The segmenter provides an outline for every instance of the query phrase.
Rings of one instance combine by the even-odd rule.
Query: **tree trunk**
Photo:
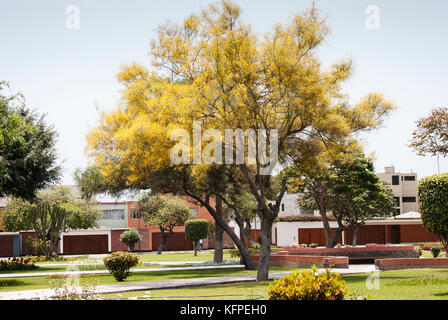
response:
[[[162,237],[162,241],[158,248],[157,254],[159,255],[161,254],[166,243],[169,238],[172,235],[172,231],[168,236],[165,232],[164,229],[160,228]]]
[[[326,248],[331,248],[335,246],[333,244],[332,246],[333,238],[330,225],[328,219],[325,205],[322,203],[323,199],[320,204],[319,202],[319,213],[322,219],[324,231],[325,231],[326,241]]]
[[[210,205],[208,201],[204,201],[201,197],[196,196],[187,190],[185,190],[186,194],[197,200],[199,202],[204,206],[205,206],[210,214],[214,219],[216,223],[216,226],[220,226],[231,238],[240,251],[240,255],[246,270],[254,270],[256,269],[253,262],[251,261],[246,243],[237,236],[229,226],[223,219],[222,217],[218,215],[215,209]]]
[[[224,230],[217,224],[215,224],[215,241],[214,258],[214,262],[218,263],[222,263],[223,259],[223,234]],[[218,197],[216,200],[216,212],[222,219],[223,217],[223,212],[222,199]]]
[[[197,256],[197,241],[193,241],[194,252],[194,256]]]
[[[358,233],[359,231],[359,224],[357,224],[354,229],[353,239],[352,244],[354,246],[356,246]]]
[[[265,218],[261,218],[261,228],[258,240],[260,244],[260,253],[259,258],[258,271],[256,281],[265,281],[269,280],[270,251],[271,237],[272,222]]]

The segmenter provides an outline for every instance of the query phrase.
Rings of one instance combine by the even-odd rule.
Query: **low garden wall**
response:
[[[360,247],[334,248],[294,248],[281,251],[290,255],[304,255],[327,256],[345,256],[352,260],[372,260],[382,258],[415,258],[419,256],[414,250],[414,246],[398,246],[376,245],[367,245]]]
[[[271,254],[270,261],[270,267],[276,267],[299,268],[309,268],[314,265],[319,268],[327,268],[331,267],[338,268],[349,268],[349,261],[348,257],[317,256],[313,255],[306,256],[304,255],[293,255],[283,254],[279,253]],[[250,255],[252,260],[258,267],[259,255]]]
[[[448,258],[395,258],[393,259],[379,259],[375,260],[375,264],[379,269],[383,271],[388,270],[415,269],[428,268],[448,268]]]

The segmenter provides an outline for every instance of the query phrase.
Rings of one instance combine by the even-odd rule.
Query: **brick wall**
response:
[[[379,259],[375,260],[375,265],[381,270],[395,270],[408,269],[431,268],[439,268],[443,269],[448,268],[448,259],[446,258],[397,258],[395,259]]]
[[[12,235],[1,235],[0,233],[0,257],[12,257],[14,254],[14,236]]]

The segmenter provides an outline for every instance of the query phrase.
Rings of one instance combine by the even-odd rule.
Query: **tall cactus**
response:
[[[57,253],[57,245],[61,234],[65,229],[67,214],[66,210],[57,205],[51,205],[43,203],[39,203],[31,206],[28,212],[30,216],[37,238],[44,241],[45,245],[44,252],[48,257],[53,252]]]

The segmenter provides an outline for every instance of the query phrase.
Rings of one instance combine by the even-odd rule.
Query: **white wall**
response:
[[[310,222],[278,222],[274,224],[277,229],[277,246],[290,246],[293,244],[300,244],[300,239],[298,239],[298,228],[304,229],[309,228],[323,228],[323,223],[320,221],[314,221]],[[333,221],[330,221],[330,228],[337,228],[337,222]]]

